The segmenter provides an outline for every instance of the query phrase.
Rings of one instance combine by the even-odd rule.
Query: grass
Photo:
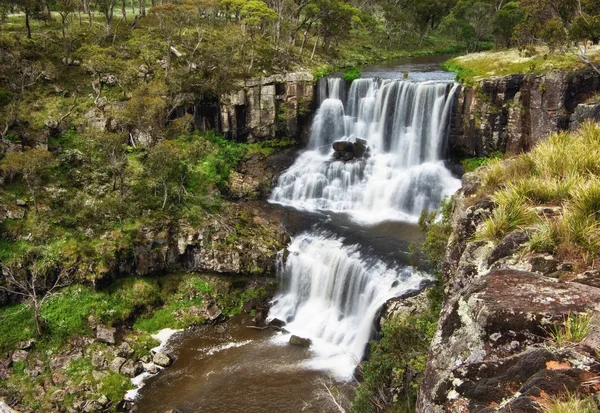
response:
[[[572,314],[571,313],[560,323],[555,323],[549,328],[549,332],[553,341],[559,346],[562,346],[566,343],[570,343],[577,344],[584,340],[591,331],[591,326],[592,316],[588,313]]]
[[[516,49],[476,53],[454,58],[444,63],[444,69],[457,72],[457,80],[468,84],[472,84],[479,79],[497,76],[506,76],[516,74],[543,74],[553,70],[574,70],[584,68],[585,64],[574,54],[567,51],[550,53],[546,47],[538,47],[534,50],[520,51]],[[590,50],[590,56],[595,60],[600,60],[600,48],[595,47]]]
[[[488,165],[492,160],[497,159],[502,159],[504,155],[500,152],[494,152],[488,157],[481,157],[469,158],[461,160],[461,165],[462,163],[465,173],[473,172],[478,168],[482,166]]]
[[[588,398],[582,398],[576,394],[568,393],[562,397],[550,399],[547,403],[543,404],[541,408],[542,413],[598,413],[598,407],[592,399]]]
[[[478,236],[482,239],[498,241],[507,233],[521,227],[531,227],[534,233],[528,247],[535,252],[550,252],[587,264],[593,263],[600,253],[600,168],[600,125],[589,122],[576,132],[556,133],[536,145],[531,152],[510,159],[490,161],[482,172],[483,184],[479,191],[479,196],[491,196],[498,206],[478,231]],[[532,212],[532,207],[549,206],[559,207],[558,214],[550,219],[538,218]]]

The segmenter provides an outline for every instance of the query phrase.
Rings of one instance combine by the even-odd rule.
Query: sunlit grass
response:
[[[566,343],[579,343],[584,340],[591,331],[591,324],[592,316],[587,313],[583,313],[579,314],[570,314],[560,323],[555,323],[549,328],[549,332],[553,340],[558,346],[562,346]]]

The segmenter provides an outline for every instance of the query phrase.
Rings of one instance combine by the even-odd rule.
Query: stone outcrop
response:
[[[577,105],[585,101],[600,89],[600,78],[593,72],[584,70],[573,73],[562,71],[553,71],[543,75],[513,75],[479,80],[475,85],[463,88],[458,96],[449,144],[450,153],[457,157],[475,157],[488,156],[495,151],[513,153],[524,152],[553,132],[568,129],[570,124],[577,120],[580,116],[570,119],[573,114],[577,112]]]
[[[332,148],[335,150],[333,156],[335,160],[350,161],[356,159],[360,159],[369,156],[369,149],[367,145],[367,141],[359,138],[355,138],[354,141],[337,141],[332,144]]]
[[[523,253],[530,234],[523,230],[514,231],[496,244],[474,238],[475,232],[496,207],[491,200],[475,198],[480,176],[473,172],[464,176],[463,187],[455,197],[452,219],[452,232],[448,245],[444,268],[445,298],[437,329],[430,349],[425,376],[421,384],[417,408],[418,413],[475,412],[535,413],[539,411],[540,403],[552,396],[558,396],[567,391],[585,393],[591,389],[581,384],[599,375],[593,346],[600,340],[600,332],[594,328],[584,342],[576,346],[559,346],[552,343],[550,330],[572,315],[600,311],[600,288],[585,282],[595,278],[589,271],[578,276],[570,263],[562,262],[551,255]]]
[[[574,111],[570,118],[569,130],[574,130],[578,129],[586,120],[592,120],[600,123],[600,104],[591,104],[581,103],[576,106]]]
[[[310,73],[288,73],[284,74],[250,79],[240,84],[237,91],[210,99],[201,97],[192,105],[184,105],[174,111],[173,118],[189,114],[193,116],[195,126],[200,130],[213,130],[235,140],[253,142],[283,136],[287,136],[302,140],[307,138],[313,111],[317,108],[313,105],[316,88],[313,77]]]
[[[116,263],[115,272],[126,274],[134,273],[141,276],[168,270],[182,269],[188,271],[248,275],[274,275],[277,252],[285,246],[288,238],[284,228],[277,223],[271,223],[257,217],[262,225],[252,223],[242,223],[250,234],[242,237],[237,234],[236,229],[219,219],[210,220],[202,225],[180,225],[176,227],[154,231],[148,228],[141,228],[132,251],[123,251]]]

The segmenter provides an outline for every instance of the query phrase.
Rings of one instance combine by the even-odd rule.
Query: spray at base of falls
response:
[[[342,240],[327,232],[314,232],[296,235],[288,249],[289,255],[279,274],[280,293],[274,298],[269,317],[280,319],[288,323],[285,328],[294,334],[312,339],[314,356],[306,365],[311,368],[329,370],[337,379],[348,380],[352,377],[355,367],[362,359],[366,345],[374,331],[373,322],[381,306],[388,300],[404,293],[418,289],[424,278],[411,267],[390,267],[375,257],[366,256],[357,245],[345,245]],[[289,336],[283,335],[276,338],[282,342],[288,341]]]
[[[443,198],[455,192],[460,186],[460,180],[454,178],[443,162],[451,112],[458,84],[450,81],[436,81],[416,82],[401,80],[358,79],[352,82],[345,105],[341,98],[345,95],[343,79],[327,79],[327,98],[323,100],[313,122],[308,150],[280,177],[269,201],[302,209],[342,212],[348,214],[357,222],[369,224],[390,220],[416,222],[422,210],[436,209]],[[333,159],[332,143],[339,140],[354,141],[358,138],[365,139],[369,148],[369,157],[346,162]]]

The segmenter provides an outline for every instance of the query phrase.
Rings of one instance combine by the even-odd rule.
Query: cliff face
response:
[[[284,75],[276,75],[250,79],[241,84],[237,92],[220,96],[218,99],[207,99],[201,98],[193,105],[182,106],[174,113],[174,117],[181,117],[187,113],[193,115],[195,125],[200,131],[213,130],[235,140],[252,142],[286,136],[303,140],[309,131],[312,112],[316,109],[313,105],[316,88],[312,75],[308,73],[289,73]]]
[[[527,232],[518,230],[510,233],[498,244],[474,239],[476,228],[488,218],[496,206],[489,198],[477,199],[475,195],[481,178],[474,173],[463,176],[463,187],[455,197],[451,233],[444,268],[445,299],[436,332],[430,349],[425,376],[421,385],[417,411],[423,413],[460,412],[487,412],[534,413],[540,411],[538,401],[568,393],[594,391],[584,384],[598,375],[595,349],[600,343],[600,331],[596,325],[583,342],[577,345],[561,346],[552,341],[550,331],[572,314],[600,310],[600,289],[598,285],[598,271],[577,271],[569,262],[562,262],[552,255],[523,252],[523,245],[530,239]],[[538,214],[549,216],[558,212],[549,208],[539,208]]]
[[[449,144],[451,154],[456,157],[476,157],[489,156],[492,152],[517,153],[528,150],[537,142],[545,138],[552,132],[569,129],[571,117],[580,121],[582,116],[589,117],[589,112],[576,107],[600,90],[600,78],[592,71],[582,71],[571,73],[560,71],[554,71],[544,75],[516,75],[479,80],[476,85],[463,88],[458,96]]]

